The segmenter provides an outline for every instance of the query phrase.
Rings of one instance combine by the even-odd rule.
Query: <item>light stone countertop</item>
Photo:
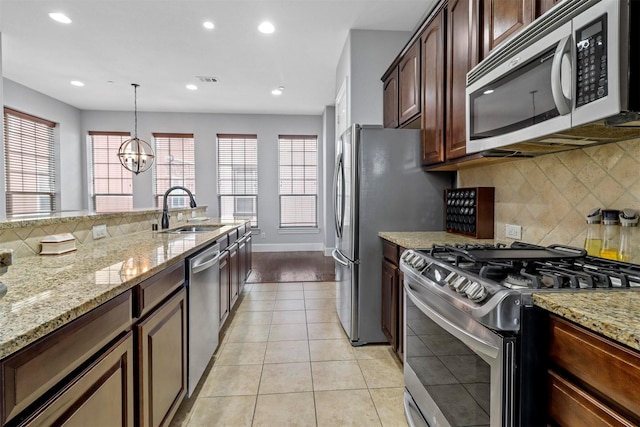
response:
[[[542,293],[534,294],[532,298],[534,305],[538,306],[597,333],[601,334],[618,342],[640,351],[640,291],[582,291],[555,293]],[[491,239],[479,240],[444,232],[379,232],[380,237],[406,248],[430,248],[432,244],[479,243],[492,243],[497,242]]]
[[[595,332],[640,351],[640,292],[634,291],[606,291],[582,291],[558,293],[541,293],[533,295],[533,304]]]
[[[246,222],[242,221],[235,222],[211,220],[197,224],[222,224],[221,228],[202,233],[181,234],[146,231],[99,240],[93,243],[79,246],[76,251],[66,254],[29,257],[16,259],[6,274],[0,276],[0,281],[7,286],[7,293],[0,301],[0,358],[6,357],[130,288],[163,269],[180,261]]]

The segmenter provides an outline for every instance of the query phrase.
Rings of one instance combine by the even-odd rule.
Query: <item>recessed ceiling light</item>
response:
[[[267,34],[270,34],[274,32],[275,30],[275,28],[273,24],[267,21],[266,21],[262,23],[261,23],[258,28],[260,32]]]
[[[210,30],[215,28],[213,27],[215,27],[213,22],[209,21],[207,21],[203,23],[203,27]]]
[[[70,84],[78,87],[82,87],[86,85],[81,81],[75,80],[74,80],[70,82]]]
[[[58,22],[68,24],[72,22],[72,21],[69,17],[62,13],[52,12],[53,13],[49,13],[49,17],[54,20]]]
[[[274,95],[281,95],[283,92],[285,87],[281,86],[276,89],[275,89],[270,92]]]
[[[196,85],[192,84],[187,84],[186,87],[188,89],[194,91],[198,89],[198,87]]]

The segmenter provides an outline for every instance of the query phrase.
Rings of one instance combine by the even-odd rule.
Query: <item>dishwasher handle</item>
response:
[[[219,262],[220,256],[220,251],[217,251],[213,256],[203,261],[199,259],[192,265],[191,270],[193,274],[201,272],[210,268]]]

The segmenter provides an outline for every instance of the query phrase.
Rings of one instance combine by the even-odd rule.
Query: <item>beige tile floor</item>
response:
[[[223,331],[220,345],[212,362],[194,395],[183,403],[170,425],[188,427],[237,426],[407,426],[402,404],[403,384],[402,368],[389,346],[378,345],[374,346],[352,347],[340,325],[335,310],[335,282],[302,282],[298,283],[275,283],[247,284],[233,317]]]

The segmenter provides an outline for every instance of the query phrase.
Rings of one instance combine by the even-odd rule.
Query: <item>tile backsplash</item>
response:
[[[557,243],[582,247],[586,230],[586,214],[595,207],[617,209],[630,208],[640,211],[640,139],[626,141],[548,155],[534,158],[458,171],[457,187],[495,186],[495,239],[505,240],[505,224],[514,224],[523,226],[522,241],[546,245]]]
[[[160,224],[162,214],[160,209],[155,211],[128,212],[105,214],[94,214],[83,216],[75,216],[28,221],[4,222],[0,224],[0,247],[12,249],[15,257],[20,258],[38,255],[41,247],[40,243],[43,238],[49,235],[71,233],[75,237],[77,246],[94,242],[92,226],[106,224],[107,233],[106,238],[130,234],[151,229],[153,223]],[[206,206],[194,208],[171,209],[170,226],[173,227],[185,223],[191,212],[195,212],[197,216],[204,216],[206,212]],[[184,214],[184,219],[180,222],[175,218],[179,212]]]

